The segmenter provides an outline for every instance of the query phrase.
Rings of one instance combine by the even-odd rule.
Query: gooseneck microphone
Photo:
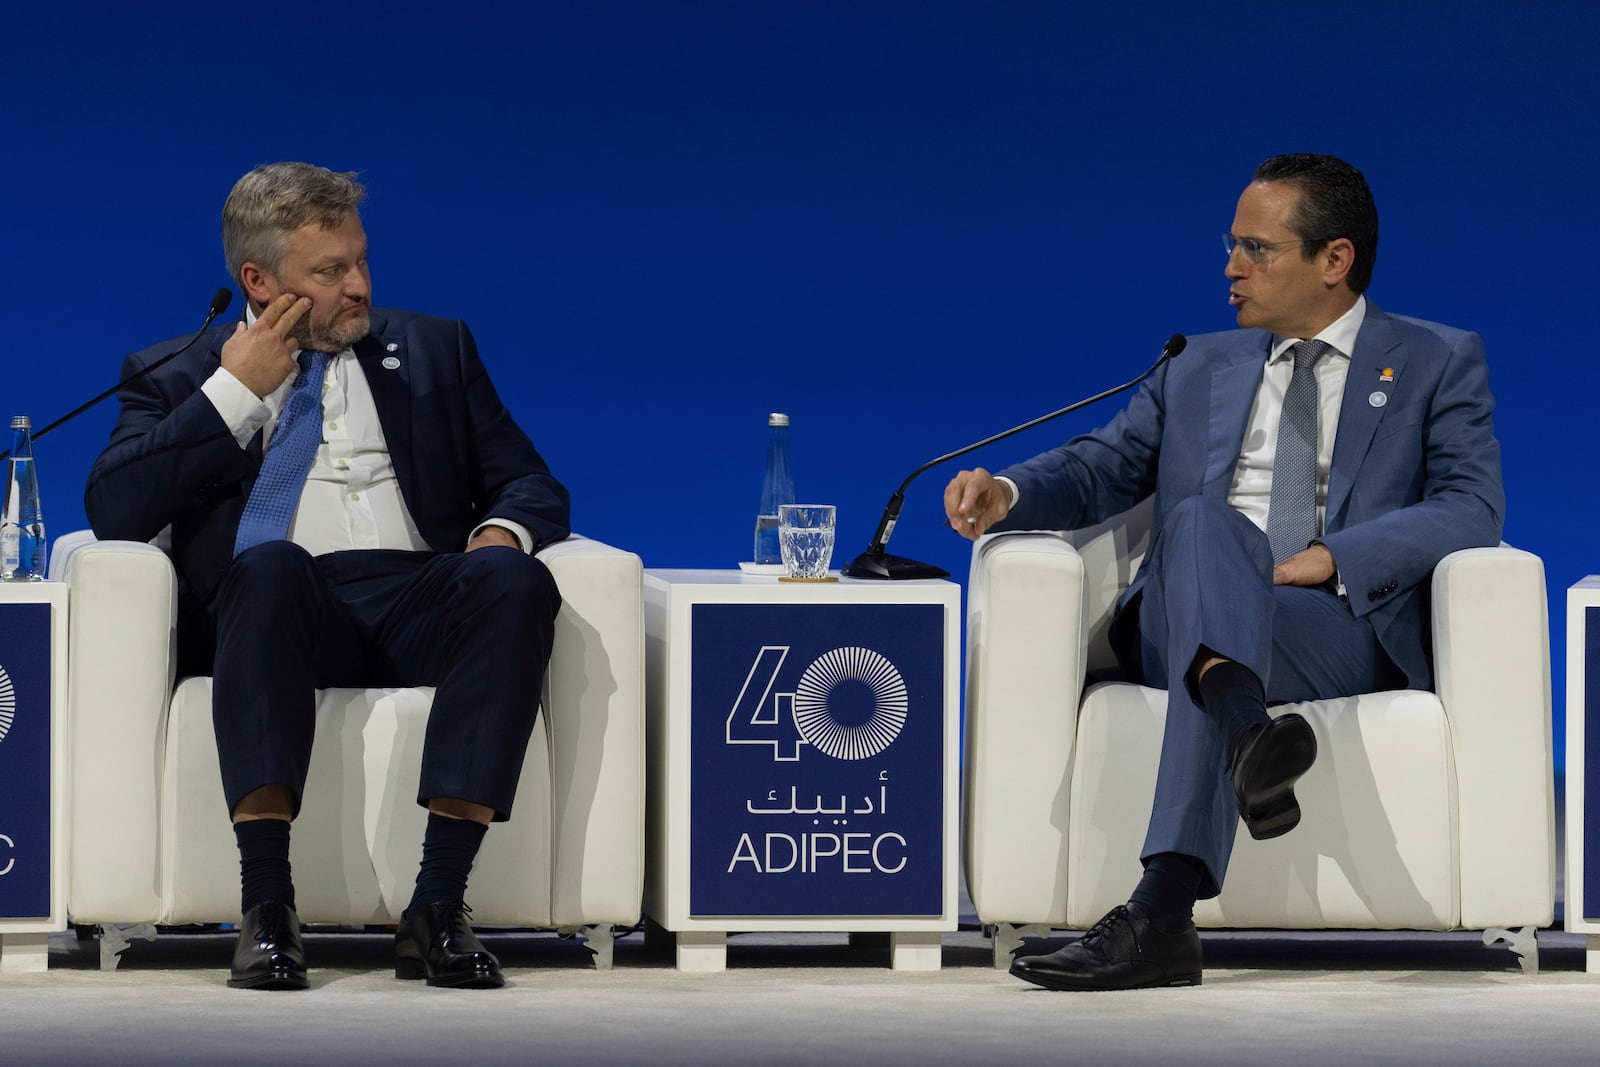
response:
[[[113,394],[123,387],[159,368],[189,349],[202,336],[212,323],[230,305],[233,294],[228,287],[217,289],[211,300],[206,318],[195,335],[175,351],[158,359],[44,427],[31,437],[36,441],[54,429],[71,420]],[[9,449],[0,453],[0,461],[8,458],[10,454]]]
[[[947,578],[948,572],[933,565],[886,554],[885,549],[902,509],[905,490],[913,480],[928,469],[1082,408],[1139,385],[1165,363],[1183,351],[1188,341],[1182,334],[1173,334],[1165,344],[1156,362],[1137,378],[929,461],[909,474],[890,498],[869,547],[841,572],[847,577],[891,580]]]

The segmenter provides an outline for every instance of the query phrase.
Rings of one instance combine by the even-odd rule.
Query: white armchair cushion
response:
[[[1196,921],[1206,926],[1231,926],[1449,929],[1458,925],[1455,784],[1448,726],[1440,700],[1428,692],[1396,691],[1293,705],[1311,723],[1320,743],[1317,762],[1296,788],[1304,816],[1298,828],[1287,836],[1261,843],[1240,827],[1222,896],[1197,906]],[[1083,702],[1072,785],[1068,851],[1080,876],[1069,879],[1065,924],[1083,929],[1125,899],[1142,874],[1139,856],[1151,810],[1166,704],[1166,692],[1140,686],[1113,684],[1094,687]]]
[[[301,813],[293,828],[291,861],[296,871],[309,874],[296,880],[298,910],[305,921],[394,923],[409,901],[418,866],[427,813],[416,801],[423,742],[433,689],[322,689],[317,700],[318,725]],[[162,869],[168,880],[168,908],[158,921],[173,924],[201,914],[233,920],[238,911],[237,850],[225,811],[212,719],[210,678],[194,677],[181,682],[172,700],[167,736],[167,773],[163,788]],[[471,880],[471,900],[477,921],[512,926],[553,926],[550,904],[549,742],[543,715],[530,742],[512,821],[491,826]]]

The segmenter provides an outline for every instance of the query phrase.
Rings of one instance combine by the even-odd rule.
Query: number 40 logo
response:
[[[888,659],[877,652],[860,646],[840,647],[823,654],[806,667],[791,691],[775,691],[791,646],[762,646],[726,720],[727,745],[771,745],[774,762],[798,762],[802,745],[809,745],[826,755],[841,760],[861,760],[880,754],[898,737],[907,719],[908,694],[902,675]]]

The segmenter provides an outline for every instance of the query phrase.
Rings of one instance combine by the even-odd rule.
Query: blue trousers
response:
[[[284,785],[300,805],[315,728],[316,688],[437,686],[426,730],[418,802],[452,797],[490,807],[499,821],[509,817],[550,654],[560,596],[545,564],[515,549],[497,546],[466,553],[351,551],[313,557],[292,542],[272,540],[240,553],[224,575],[209,610],[213,640],[213,715],[228,811],[259,786]]]
[[[1123,658],[1148,685],[1168,690],[1166,722],[1152,813],[1142,857],[1173,851],[1201,859],[1209,873],[1199,892],[1202,900],[1220,893],[1239,819],[1226,764],[1227,724],[1203,708],[1193,685],[1192,667],[1202,648],[1247,667],[1262,681],[1270,704],[1337,697],[1403,686],[1403,678],[1384,654],[1369,622],[1355,617],[1346,599],[1325,588],[1272,585],[1273,558],[1265,533],[1224,501],[1198,496],[1180,501],[1154,536],[1142,571],[1142,592],[1122,609],[1138,613],[1136,630],[1119,618],[1117,631],[1136,635],[1137,649],[1123,648]]]

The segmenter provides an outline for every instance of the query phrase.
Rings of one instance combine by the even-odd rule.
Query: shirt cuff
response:
[[[475,528],[469,536],[468,544],[488,527],[497,527],[507,530],[517,538],[524,554],[533,554],[542,544],[526,527],[511,520],[499,518],[489,518]]]
[[[995,476],[995,480],[1005,485],[1008,489],[1010,493],[1010,503],[1007,511],[1015,508],[1020,498],[1020,490],[1016,483],[1010,478],[1003,476]]]
[[[266,403],[226,369],[220,367],[202,384],[201,389],[218,413],[241,448],[247,448],[253,438],[267,422],[271,413]]]

